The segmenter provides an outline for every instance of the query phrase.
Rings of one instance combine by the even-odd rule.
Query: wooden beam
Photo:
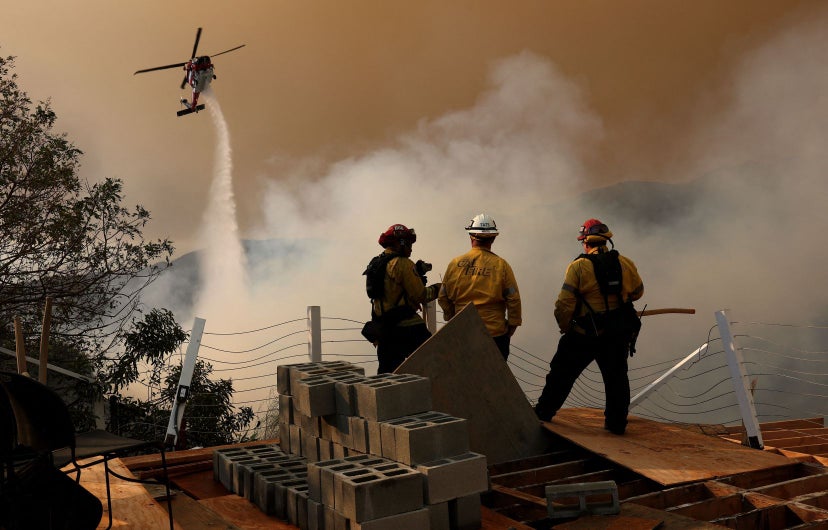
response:
[[[26,357],[24,337],[23,333],[21,320],[19,316],[14,316],[14,324],[17,368],[18,374],[27,375],[28,377],[28,372],[26,368]]]
[[[40,348],[39,365],[38,378],[41,383],[45,385],[47,382],[48,368],[48,345],[50,330],[52,311],[52,302],[53,300],[51,296],[47,296],[45,303],[44,314],[41,335]]]

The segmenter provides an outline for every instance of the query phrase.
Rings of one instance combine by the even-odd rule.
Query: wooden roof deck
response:
[[[633,418],[625,436],[614,436],[601,429],[601,411],[586,409],[564,409],[550,424],[543,424],[550,440],[544,454],[488,466],[492,489],[483,495],[483,529],[526,529],[534,527],[570,529],[622,528],[679,530],[723,528],[828,529],[828,471],[819,460],[825,457],[797,452],[812,447],[819,449],[826,429],[815,426],[816,418],[795,423],[764,424],[766,451],[759,451],[739,445],[739,430],[720,427],[707,434],[698,425],[685,428]],[[212,453],[215,448],[168,453],[172,479],[178,491],[174,498],[173,509],[177,530],[202,529],[252,530],[297,528],[278,519],[264,515],[252,503],[228,491],[212,478]],[[545,486],[553,484],[585,483],[612,480],[618,485],[621,513],[615,516],[584,516],[552,523],[547,517]],[[113,527],[121,529],[167,529],[166,509],[154,500],[150,492],[163,495],[163,490],[146,490],[142,485],[113,481]],[[136,475],[151,475],[157,472],[157,456],[132,457],[113,463]],[[93,468],[82,472],[82,484],[105,502],[103,471]],[[792,440],[797,451],[770,446],[771,440]],[[100,529],[107,524],[105,513]]]

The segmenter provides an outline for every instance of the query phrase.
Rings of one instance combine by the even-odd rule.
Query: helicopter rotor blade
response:
[[[238,46],[221,52],[214,54],[210,55],[211,58],[220,55],[239,49],[245,46],[245,44],[243,44]]]
[[[188,77],[189,76],[185,75],[181,83],[180,88],[183,89],[184,89],[187,84],[188,78]]]
[[[139,70],[133,73],[136,74],[154,71],[160,70],[167,69],[175,68],[184,66],[187,63],[178,63],[174,64]]]
[[[201,26],[197,30],[195,41],[192,52],[191,57],[192,58],[196,57],[197,50],[202,30]]]

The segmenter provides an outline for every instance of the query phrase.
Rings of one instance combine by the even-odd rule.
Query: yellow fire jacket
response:
[[[522,323],[520,293],[511,267],[505,260],[492,252],[478,247],[450,261],[446,270],[438,299],[446,320],[450,319],[467,305],[472,302],[476,307],[491,336],[496,337],[505,334],[510,326],[518,326]]]
[[[579,257],[568,265],[565,275],[565,279],[557,300],[555,304],[554,316],[562,333],[569,331],[572,319],[586,315],[588,310],[584,303],[580,304],[579,313],[574,315],[577,303],[576,292],[596,311],[605,311],[605,301],[600,289],[591,261],[586,258]],[[635,265],[629,258],[619,255],[622,272],[622,296],[625,301],[634,301],[640,299],[644,293],[643,283]],[[618,296],[608,296],[609,310],[619,307]],[[589,254],[608,251],[605,245],[590,249]],[[575,326],[576,331],[581,331]]]
[[[416,271],[414,262],[407,257],[399,256],[387,262],[386,274],[384,282],[384,299],[373,301],[373,310],[375,314],[380,315],[395,307],[407,305],[415,311],[420,311],[423,304],[436,299],[438,294],[436,285],[426,287]],[[425,323],[420,315],[415,314],[396,325],[406,326]],[[385,249],[384,253],[393,253],[391,249]]]

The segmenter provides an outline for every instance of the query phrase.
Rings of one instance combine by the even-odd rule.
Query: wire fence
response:
[[[734,340],[741,356],[760,422],[828,416],[828,327],[758,322],[733,322]],[[256,329],[236,331],[212,331],[206,326],[198,358],[213,365],[213,378],[232,379],[234,392],[233,405],[251,407],[263,426],[265,418],[278,412],[278,397],[275,391],[278,365],[310,361],[308,318],[302,317]],[[707,347],[630,412],[635,415],[660,422],[733,425],[742,421],[733,380],[717,328],[713,326],[702,343]],[[377,365],[375,351],[361,335],[362,321],[338,317],[322,317],[322,356],[324,360],[343,360],[365,367],[366,374],[375,373]],[[545,352],[541,356],[526,350],[518,342],[511,345],[508,366],[530,402],[534,404],[543,389],[552,352]],[[564,406],[603,408],[605,396],[601,374],[592,362],[576,382]],[[636,395],[687,356],[686,352],[674,358],[649,363],[641,355],[630,358],[629,378],[632,396]],[[200,417],[198,406],[187,409],[188,418]]]

